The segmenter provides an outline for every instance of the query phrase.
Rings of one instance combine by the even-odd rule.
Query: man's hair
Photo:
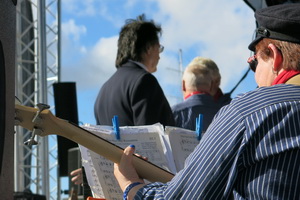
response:
[[[256,52],[260,51],[260,55],[262,59],[266,61],[270,55],[270,51],[267,46],[271,43],[275,45],[280,51],[282,53],[283,59],[283,69],[286,70],[300,70],[300,44],[283,41],[266,38],[263,38],[256,46]]]
[[[209,69],[211,73],[212,78],[215,84],[219,87],[221,81],[221,77],[218,66],[217,65],[212,59],[198,56],[199,57],[196,57],[191,61],[189,65],[196,64],[197,64],[202,67],[205,68]]]
[[[158,43],[159,43],[159,37],[162,31],[160,25],[156,25],[153,20],[147,21],[145,15],[143,14],[134,19],[128,19],[125,24],[121,29],[119,36],[118,43],[118,50],[116,60],[116,64],[115,62],[117,68],[123,64],[130,60],[141,62],[142,60],[142,55],[147,51],[149,47]]]
[[[211,85],[213,80],[212,79],[211,73],[210,69],[206,68],[203,64],[199,63],[190,63],[185,70],[183,76],[183,80],[185,81],[185,85],[188,90],[199,91],[204,91],[202,90],[209,91],[210,91]]]

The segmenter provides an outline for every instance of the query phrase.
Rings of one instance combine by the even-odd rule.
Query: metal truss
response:
[[[16,30],[17,34],[16,45],[16,95],[23,105],[34,107],[38,103],[44,103],[50,105],[50,109],[53,109],[54,105],[53,91],[52,84],[60,80],[60,0],[18,0],[16,19],[17,25]],[[47,199],[51,199],[55,200],[60,199],[60,185],[58,167],[58,161],[57,140],[55,135],[43,137],[36,136],[37,145],[29,146],[24,145],[24,142],[28,140],[31,136],[31,132],[16,126],[15,143],[15,162],[14,166],[15,174],[14,181],[15,185],[14,190],[20,192],[28,190],[35,194],[45,195]]]

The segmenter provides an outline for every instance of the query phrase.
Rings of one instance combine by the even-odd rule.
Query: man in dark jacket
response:
[[[161,33],[161,27],[157,25],[152,21],[146,21],[144,15],[140,15],[136,20],[131,19],[126,21],[120,32],[118,43],[118,49],[116,61],[117,70],[102,87],[95,102],[94,111],[97,124],[106,125],[112,125],[112,118],[117,114],[120,126],[149,125],[159,122],[164,125],[174,125],[174,120],[170,106],[156,78],[151,74],[157,70],[157,65],[160,58],[159,55],[163,50],[163,46],[159,42],[159,36]]]
[[[217,66],[214,61],[207,58],[197,57],[188,65],[184,72],[182,80],[182,89],[184,101],[173,106],[172,109],[175,120],[176,126],[184,128],[191,130],[195,130],[196,124],[196,119],[201,113],[203,116],[203,125],[202,130],[205,131],[211,122],[213,118],[222,106],[218,101],[214,99],[214,93],[215,89],[214,78],[218,72],[212,70],[210,66],[213,65]]]

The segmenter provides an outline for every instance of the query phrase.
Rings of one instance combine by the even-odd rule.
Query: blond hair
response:
[[[221,81],[221,77],[218,66],[217,65],[212,59],[198,56],[199,57],[195,57],[189,64],[190,65],[198,65],[205,69],[209,70],[212,78],[212,82],[211,95],[215,95],[219,89],[219,88]]]
[[[210,70],[203,65],[204,64],[194,63],[190,63],[185,70],[183,76],[183,80],[185,81],[185,85],[187,89],[187,90],[194,91],[203,91],[207,92],[210,91],[211,86],[212,82],[212,78]]]
[[[212,59],[198,56],[199,57],[196,57],[191,61],[189,65],[195,64],[199,64],[200,65],[204,68],[206,68],[210,70],[214,81],[221,83],[220,82],[221,77],[218,66],[217,65]]]

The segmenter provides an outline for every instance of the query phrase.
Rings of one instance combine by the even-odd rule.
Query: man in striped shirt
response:
[[[248,60],[251,69],[255,71],[255,78],[259,88],[255,90],[234,98],[230,104],[222,108],[218,113],[193,153],[187,158],[185,168],[176,174],[174,178],[166,184],[158,182],[147,184],[138,176],[131,163],[131,157],[134,152],[134,148],[128,146],[124,151],[120,164],[115,164],[115,175],[124,193],[124,199],[238,199],[300,199],[300,84],[300,4],[294,3],[268,7],[257,11],[255,15],[258,23],[257,36],[248,48],[256,53]]]

